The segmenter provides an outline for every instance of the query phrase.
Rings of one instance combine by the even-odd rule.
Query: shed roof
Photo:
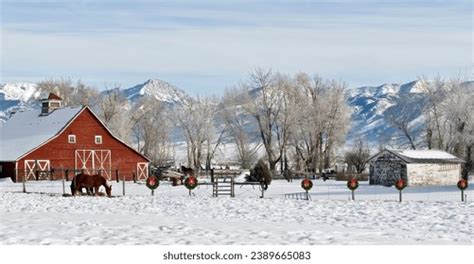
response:
[[[385,152],[389,152],[395,155],[404,161],[408,163],[464,163],[465,161],[447,152],[439,150],[405,150],[389,149],[385,149],[385,150],[377,154],[370,158],[370,161],[378,157]]]
[[[72,108],[68,107],[65,108],[57,109],[47,115],[42,115],[37,111],[27,111],[15,113],[10,120],[0,125],[0,161],[13,161],[29,151],[35,148],[50,138],[54,136],[62,130],[82,109],[81,107]]]

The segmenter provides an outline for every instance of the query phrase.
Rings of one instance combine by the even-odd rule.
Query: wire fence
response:
[[[402,192],[403,201],[425,201],[429,202],[446,201],[464,201],[469,202],[474,201],[474,193],[470,185],[462,194],[456,185],[446,185],[442,186],[408,186]],[[0,192],[16,192],[37,193],[53,195],[71,195],[70,187],[72,178],[61,177],[60,179],[48,180],[32,180],[15,183],[8,178],[0,179]],[[347,187],[345,181],[326,180],[313,180],[314,186],[308,193],[311,201],[325,201],[330,200],[345,201],[352,200],[352,193]],[[355,201],[399,201],[399,191],[393,187],[386,187],[378,185],[371,185],[367,182],[360,182],[359,188],[355,189],[354,196]],[[303,199],[305,192],[301,186],[301,180],[295,180],[291,182],[284,180],[274,180],[263,193],[263,198],[268,199],[280,198],[287,199]],[[146,186],[145,181],[124,181],[119,179],[110,181],[113,196],[139,196],[150,195],[151,191]],[[160,181],[160,186],[155,191],[155,195],[166,196],[189,195],[189,191],[182,185],[174,186],[172,181],[165,179]],[[240,185],[238,181],[234,188],[234,199],[245,198],[262,198],[262,190],[260,185]],[[208,177],[198,177],[200,184],[191,192],[191,196],[198,197],[213,197],[213,186]],[[105,191],[102,186],[99,191]]]
[[[84,169],[60,168],[53,168],[49,170],[14,170],[14,178],[16,182],[31,181],[60,181],[62,180],[69,181],[73,179],[75,175],[82,173],[90,174],[91,175],[95,174],[100,175],[104,177],[110,181],[130,180],[134,181],[143,180],[149,175],[140,175],[139,171],[133,170],[105,169],[95,169],[97,170],[89,169]]]

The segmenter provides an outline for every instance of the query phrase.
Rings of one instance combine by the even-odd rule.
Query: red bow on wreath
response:
[[[303,180],[301,185],[304,190],[309,191],[313,186],[313,184],[311,180],[306,178],[304,179]]]
[[[347,185],[348,189],[353,190],[357,189],[359,185],[358,180],[355,178],[351,178],[347,183]]]
[[[189,176],[185,181],[185,187],[190,190],[194,189],[197,185],[197,180],[195,176]]]
[[[396,189],[401,191],[402,190],[407,186],[406,181],[403,179],[398,179],[395,184]]]
[[[463,179],[462,179],[458,181],[457,186],[460,190],[465,190],[468,186],[468,184],[467,180]]]

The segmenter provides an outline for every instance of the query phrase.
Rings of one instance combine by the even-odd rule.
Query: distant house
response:
[[[149,159],[113,135],[89,107],[62,107],[62,99],[51,93],[48,98],[42,100],[42,111],[29,111],[17,112],[6,122],[0,125],[0,177],[10,177],[14,182],[22,181],[24,177],[28,180],[36,180],[47,174],[48,179],[53,178],[57,179],[63,177],[67,169],[69,180],[76,173],[83,171],[87,173],[99,173],[109,179],[114,179],[118,173],[127,180],[138,179],[145,179],[148,175],[148,167]]]
[[[438,150],[392,150],[386,149],[370,158],[369,175],[369,184],[375,184],[389,186],[393,185],[397,179],[403,178],[407,181],[408,185],[452,185],[457,183],[461,176],[461,165],[464,161],[446,152]]]

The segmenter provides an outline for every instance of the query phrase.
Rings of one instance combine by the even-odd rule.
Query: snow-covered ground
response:
[[[315,181],[310,201],[285,198],[285,194],[301,192],[300,182],[273,181],[263,199],[259,199],[260,190],[251,186],[236,187],[236,198],[222,197],[212,198],[212,186],[199,186],[191,197],[183,186],[173,187],[163,182],[152,197],[144,184],[126,183],[126,196],[122,196],[122,183],[113,182],[113,198],[99,197],[62,197],[62,182],[45,182],[27,182],[27,194],[23,193],[21,184],[5,182],[0,183],[0,244],[206,244],[421,244],[473,244],[473,218],[474,206],[472,189],[467,191],[468,202],[460,202],[460,193],[455,186],[407,188],[403,195],[404,202],[398,203],[398,192],[392,188],[362,184],[356,192],[356,201],[349,201],[350,193],[343,182],[325,181]]]

